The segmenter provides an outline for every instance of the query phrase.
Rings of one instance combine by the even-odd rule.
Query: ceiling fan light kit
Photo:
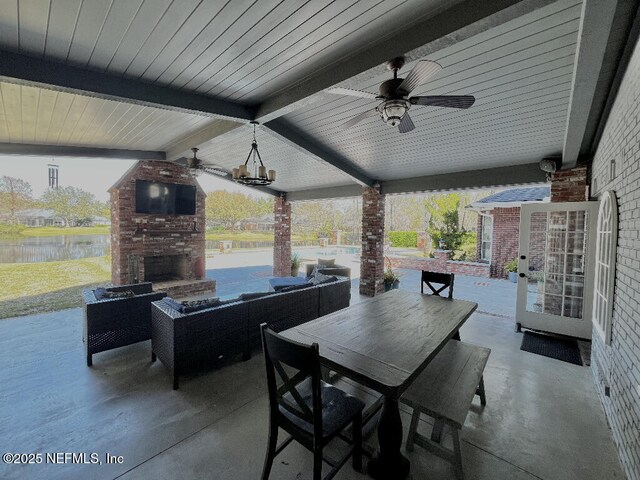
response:
[[[255,134],[257,122],[252,121],[253,129],[253,139],[250,151],[245,162],[232,170],[232,176],[233,180],[240,184],[251,186],[264,186],[269,185],[275,181],[276,177],[276,171],[272,169],[268,171],[263,162],[259,152]]]
[[[385,124],[398,128],[400,133],[406,133],[414,130],[415,126],[408,112],[412,105],[446,107],[464,109],[471,107],[475,101],[475,97],[468,95],[461,95],[409,96],[413,90],[442,69],[440,65],[436,62],[425,60],[418,61],[406,78],[398,78],[398,72],[405,64],[405,57],[396,57],[387,63],[387,68],[393,71],[394,77],[380,84],[378,96],[370,92],[339,87],[328,90],[329,93],[381,100],[383,102],[371,110],[365,111],[341,125],[341,129],[348,129],[368,117],[379,115]]]

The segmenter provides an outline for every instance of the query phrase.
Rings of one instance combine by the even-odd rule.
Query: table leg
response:
[[[410,467],[408,459],[402,455],[400,450],[402,442],[402,426],[399,408],[397,399],[386,395],[378,426],[378,435],[380,450],[376,458],[372,459],[368,465],[368,475],[377,480],[404,479],[408,476]]]

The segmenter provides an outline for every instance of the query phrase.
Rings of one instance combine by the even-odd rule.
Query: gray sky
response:
[[[59,164],[59,185],[79,187],[95,195],[98,200],[104,201],[109,198],[108,190],[126,171],[135,162],[130,160],[122,160],[91,158],[61,158],[26,156],[12,156],[0,155],[0,176],[6,175],[22,179],[31,184],[34,196],[39,197],[46,189],[48,185],[48,164]],[[246,193],[255,196],[266,196],[247,188],[209,175],[203,174],[197,179],[205,191],[223,190]]]

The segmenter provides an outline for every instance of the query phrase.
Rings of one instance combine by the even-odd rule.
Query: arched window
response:
[[[593,316],[593,322],[598,332],[608,346],[611,341],[611,332],[616,255],[617,237],[618,230],[617,203],[615,193],[611,191],[603,192],[600,204],[597,223],[597,233]]]

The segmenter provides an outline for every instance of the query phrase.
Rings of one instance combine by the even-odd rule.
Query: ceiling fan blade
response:
[[[420,60],[414,67],[403,81],[398,87],[396,91],[404,91],[407,95],[418,86],[425,82],[429,78],[434,75],[442,69],[441,65],[436,62],[425,60]]]
[[[200,164],[199,170],[203,171],[208,174],[215,175],[223,177],[225,177],[229,175],[229,173],[225,171],[222,167],[215,165]]]
[[[325,91],[329,93],[340,95],[345,95],[363,98],[372,99],[376,99],[376,94],[364,91],[345,88],[340,87],[331,88]]]
[[[181,157],[175,160],[174,159],[174,163],[185,166],[188,166],[188,159],[185,157]]]
[[[471,107],[475,101],[475,97],[470,95],[461,95],[439,96],[421,96],[411,97],[409,100],[411,104],[418,105],[445,107],[464,109]]]
[[[354,117],[340,126],[341,129],[345,130],[354,126],[361,121],[369,117],[379,115],[377,109],[371,109],[373,110],[368,110]]]
[[[402,117],[402,118],[398,127],[400,133],[407,133],[415,129],[415,126],[408,112]]]

